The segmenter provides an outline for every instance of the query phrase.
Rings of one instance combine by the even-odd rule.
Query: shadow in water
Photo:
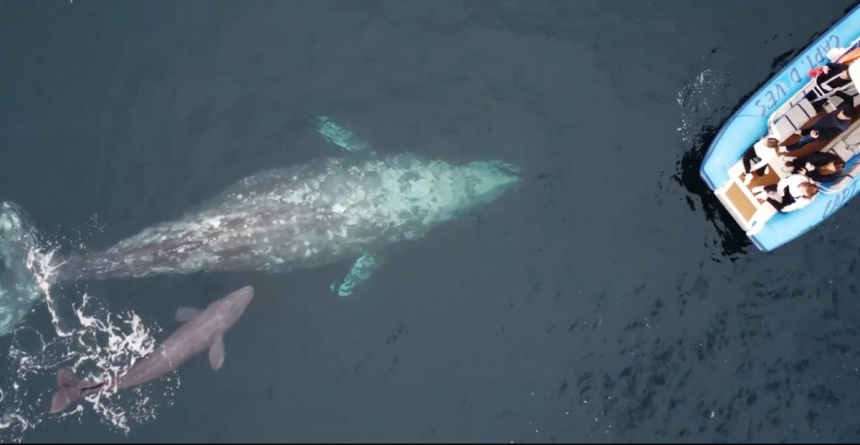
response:
[[[689,194],[686,200],[692,211],[696,211],[696,205],[691,194],[697,196],[707,221],[712,223],[717,232],[719,240],[714,243],[719,243],[720,253],[723,257],[733,262],[737,260],[739,256],[746,253],[748,247],[752,245],[746,234],[735,222],[733,218],[699,175],[699,169],[709,146],[724,123],[729,119],[724,119],[719,126],[708,126],[702,129],[693,148],[685,152],[676,164],[676,173],[671,177],[685,188]],[[721,262],[716,257],[714,261]]]

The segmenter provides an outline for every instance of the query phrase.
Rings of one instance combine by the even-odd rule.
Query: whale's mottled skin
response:
[[[152,226],[104,250],[93,253],[72,255],[57,266],[51,279],[60,283],[81,279],[107,279],[150,276],[160,274],[186,274],[204,271],[257,271],[282,272],[357,258],[354,268],[336,291],[342,296],[349,295],[357,284],[368,278],[381,263],[380,250],[393,243],[421,238],[435,226],[461,215],[476,207],[493,201],[519,184],[518,168],[501,161],[478,161],[456,164],[412,154],[377,155],[363,150],[367,145],[323,117],[319,122],[321,132],[330,142],[354,153],[318,159],[303,165],[264,171],[241,180],[222,193],[181,218]],[[39,291],[22,260],[35,243],[20,207],[10,202],[0,203],[0,254],[8,270],[0,279],[0,335],[6,335],[20,322],[39,298]]]
[[[318,266],[376,251],[392,243],[420,238],[436,225],[451,219],[474,206],[492,201],[519,181],[510,166],[497,162],[475,162],[457,166],[441,161],[431,161],[412,154],[399,154],[386,157],[365,156],[344,158],[330,157],[295,167],[265,171],[243,179],[198,211],[180,219],[155,225],[100,252],[70,258],[57,269],[58,280],[142,277],[160,274],[185,274],[203,271],[258,271],[285,272],[298,268]]]
[[[25,213],[18,205],[12,202],[1,202],[0,207],[0,258],[2,262],[0,269],[0,336],[4,336],[10,333],[25,317],[41,297],[41,290],[33,274],[28,267],[28,255],[38,247],[38,241],[35,230],[31,226]]]

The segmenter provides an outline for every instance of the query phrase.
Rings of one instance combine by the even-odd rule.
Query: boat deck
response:
[[[766,219],[776,213],[776,209],[762,201],[756,202],[752,189],[756,187],[777,184],[783,177],[788,176],[787,172],[777,170],[783,168],[781,161],[777,158],[770,162],[768,173],[761,177],[754,175],[752,180],[747,186],[743,182],[744,174],[741,160],[729,171],[731,180],[719,194],[730,204],[729,209],[734,215],[744,230],[749,230],[754,218]],[[832,145],[837,141],[841,140],[856,132],[860,129],[860,105],[856,105],[854,110],[858,112],[852,120],[851,126],[837,138],[828,140],[816,140],[809,143],[801,149],[790,153],[782,153],[781,155],[790,158],[802,157],[823,150],[832,151]],[[816,122],[827,114],[827,110],[823,110],[808,121],[801,128],[805,129],[810,127]],[[789,145],[799,141],[800,135],[792,135],[783,141],[781,145]],[[851,154],[837,153],[845,159]],[[860,98],[855,98],[856,104]]]
[[[788,153],[781,153],[781,155],[790,158],[796,158],[803,157],[827,148],[834,139],[827,139],[823,140],[814,140],[807,144],[801,149]],[[774,173],[772,168],[769,174],[760,178],[755,175],[753,181],[749,184],[748,189],[759,185],[764,186],[778,183],[780,177]],[[835,139],[840,139],[850,131],[860,119],[860,105],[854,107],[856,113],[848,130]],[[822,111],[800,128],[805,129],[809,128],[826,115],[827,111]],[[783,142],[782,145],[790,145],[799,141],[800,135],[792,135]],[[738,175],[738,179],[744,179]]]

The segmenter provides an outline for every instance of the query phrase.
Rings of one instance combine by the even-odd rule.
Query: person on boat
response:
[[[837,179],[842,173],[846,163],[836,154],[827,152],[817,152],[806,156],[787,161],[786,165],[790,170],[792,174],[801,174],[819,183],[828,183]]]
[[[795,133],[801,135],[801,139],[797,143],[786,146],[779,150],[789,152],[798,150],[802,148],[811,141],[823,139],[827,140],[835,138],[850,126],[853,118],[856,114],[852,99],[842,103],[837,109],[817,121],[810,127]]]
[[[752,171],[755,171],[757,176],[761,177],[767,174],[769,170],[768,164],[774,157],[778,156],[779,143],[777,139],[769,136],[767,136],[757,142],[742,155],[742,162],[744,170],[744,184],[749,185],[753,178]]]
[[[818,194],[819,190],[818,186],[809,178],[800,174],[794,174],[783,179],[777,184],[756,187],[752,190],[759,201],[765,200],[772,205],[779,212],[785,213],[800,209],[811,203]]]
[[[809,91],[804,97],[810,102],[817,113],[821,111],[827,100],[815,100],[832,91],[843,87],[851,83],[852,79],[850,78],[848,69],[849,65],[835,62],[831,62],[819,68],[820,72],[814,79],[818,88]],[[820,95],[815,91],[821,91]]]

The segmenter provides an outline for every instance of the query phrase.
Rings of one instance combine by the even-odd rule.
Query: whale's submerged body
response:
[[[105,279],[214,271],[256,271],[285,272],[298,268],[319,266],[350,258],[358,258],[351,272],[339,286],[338,293],[345,297],[379,265],[378,251],[393,243],[421,238],[436,225],[453,219],[478,206],[491,202],[519,184],[518,167],[499,161],[477,161],[461,164],[429,159],[410,153],[382,156],[363,152],[355,154],[318,159],[303,165],[264,171],[241,180],[222,193],[179,219],[150,227],[104,250],[93,253],[72,255],[56,268],[51,279],[61,282],[83,279]],[[13,202],[0,203],[0,256],[6,269],[0,276],[0,335],[8,334],[37,302],[41,292],[26,264],[27,254],[36,247],[35,233],[26,221],[23,211]],[[330,141],[349,151],[357,151],[365,145],[329,121],[323,119],[320,132]]]

